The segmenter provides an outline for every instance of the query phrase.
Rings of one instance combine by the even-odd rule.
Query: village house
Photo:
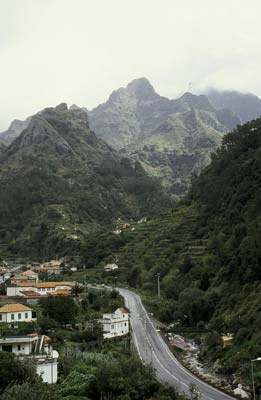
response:
[[[225,334],[221,336],[222,343],[224,348],[231,346],[233,344],[234,338],[233,334],[229,333]]]
[[[70,295],[72,287],[76,284],[72,282],[39,282],[37,283],[19,283],[14,286],[7,286],[7,296],[11,297],[14,296],[31,296],[38,295],[36,296],[51,295]]]
[[[43,264],[43,265],[40,266],[36,268],[35,267],[35,271],[39,274],[43,273],[41,274],[53,275],[57,275],[61,273],[61,269],[60,266],[51,266]]]
[[[56,275],[60,274],[62,270],[61,266],[64,262],[64,260],[62,259],[60,260],[51,260],[47,262],[41,263],[39,263],[35,262],[27,266],[29,268],[39,274],[41,273],[49,275]]]
[[[124,308],[119,308],[113,313],[109,313],[103,314],[103,318],[99,321],[102,325],[103,329],[103,335],[105,339],[108,338],[112,338],[125,335],[129,333],[129,315],[128,311]]]
[[[4,305],[0,309],[0,323],[4,323],[25,322],[29,322],[36,321],[36,315],[34,311],[30,308],[22,304],[16,303],[12,303]]]
[[[30,283],[34,283],[38,282],[38,276],[37,274],[29,276],[29,275],[22,273],[20,274],[18,274],[11,276],[10,280],[11,284],[13,284],[15,285],[19,283],[19,284],[26,283],[24,284]]]
[[[52,383],[56,383],[58,378],[58,359],[59,355],[57,351],[52,349],[50,342],[50,338],[48,336],[35,334],[29,334],[31,335],[17,336],[10,336],[0,337],[0,351],[5,351],[14,353],[19,359],[24,360],[31,360],[35,362],[36,366],[36,371],[38,375],[42,377],[43,382],[51,384]]]
[[[38,274],[34,271],[30,269],[29,269],[25,271],[21,274],[21,275],[32,281],[37,282],[38,282]]]
[[[110,272],[115,270],[118,269],[118,265],[114,263],[110,264],[107,264],[104,268],[104,269],[106,272]]]

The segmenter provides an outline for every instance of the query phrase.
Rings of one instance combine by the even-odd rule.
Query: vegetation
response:
[[[85,235],[104,226],[109,226],[115,217],[139,218],[150,205],[151,213],[157,212],[160,207],[168,207],[170,203],[168,199],[159,203],[162,197],[159,185],[155,180],[149,178],[139,162],[133,162],[126,158],[122,158],[90,130],[85,112],[81,110],[68,110],[66,104],[53,108],[48,108],[39,115],[34,116],[29,125],[13,143],[1,154],[0,163],[0,244],[5,245],[5,250],[20,255],[39,258],[50,258],[57,254],[61,255],[78,253]]]
[[[56,385],[45,385],[36,374],[34,366],[18,359],[13,354],[6,352],[0,352],[0,372],[1,376],[0,395],[0,400],[36,400],[40,399],[60,400],[64,399],[71,400],[102,399],[128,400],[132,399],[141,400],[168,400],[183,399],[176,394],[174,389],[163,386],[157,381],[154,371],[148,366],[143,365],[138,357],[131,349],[129,336],[110,341],[103,339],[101,326],[96,321],[89,319],[95,315],[100,316],[103,311],[110,311],[123,304],[123,300],[117,291],[96,291],[92,290],[74,299],[64,297],[52,298],[41,301],[37,315],[42,315],[35,329],[51,337],[55,349],[59,349],[59,379]],[[87,321],[88,325],[85,330],[77,330],[77,325],[73,326],[71,318],[70,325],[63,326],[69,321],[64,319],[64,310],[72,317],[73,312],[75,316],[74,322]],[[15,331],[20,332],[19,328]]]
[[[190,192],[177,209],[140,225],[132,225],[136,230],[126,229],[119,238],[112,235],[94,235],[87,241],[83,256],[83,260],[87,266],[97,265],[101,267],[116,257],[120,268],[108,280],[120,282],[131,286],[141,291],[151,310],[161,319],[167,322],[175,322],[176,331],[203,331],[215,332],[220,336],[228,332],[234,336],[234,344],[224,349],[219,340],[211,341],[209,336],[206,342],[210,351],[205,352],[204,357],[222,360],[222,372],[241,372],[249,380],[249,361],[261,353],[260,331],[261,327],[260,311],[261,275],[261,177],[261,120],[259,119],[241,127],[224,137],[222,148],[212,158],[212,163],[199,177],[195,178]],[[156,299],[157,287],[156,273],[161,273],[161,300]]]
[[[25,383],[21,385],[17,384],[7,388],[0,397],[1,400],[17,400],[17,398],[29,400],[44,399],[59,400],[63,399],[70,400],[84,400],[88,399],[95,400],[105,399],[126,400],[134,399],[135,400],[180,400],[184,398],[177,395],[174,389],[163,386],[157,380],[151,368],[143,365],[140,361],[137,356],[131,354],[123,342],[119,342],[112,344],[108,343],[106,347],[101,350],[86,353],[86,352],[77,353],[67,356],[62,356],[59,382],[51,387],[42,383],[29,384]]]
[[[0,393],[2,393],[5,388],[9,385],[15,383],[20,384],[26,381],[33,383],[37,380],[36,373],[34,365],[27,363],[27,362],[16,359],[15,355],[11,353],[3,351],[0,351],[0,374],[1,378],[0,383]]]

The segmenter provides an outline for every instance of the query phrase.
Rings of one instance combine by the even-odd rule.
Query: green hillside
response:
[[[114,217],[140,218],[148,207],[151,214],[155,213],[160,208],[168,207],[170,203],[162,197],[160,186],[146,174],[140,164],[121,157],[90,130],[86,112],[79,109],[69,111],[65,103],[53,108],[48,108],[33,117],[28,126],[2,153],[0,159],[0,245],[7,244],[8,250],[13,253],[33,257],[52,257],[56,254],[71,254],[78,251],[86,234],[109,225]]]
[[[226,360],[222,371],[231,373],[239,369],[244,374],[249,368],[249,360],[261,354],[260,332],[261,328],[261,184],[261,120],[259,119],[241,127],[224,137],[222,148],[214,155],[210,166],[194,181],[190,193],[177,209],[140,224],[135,224],[124,230],[121,236],[110,234],[94,237],[87,241],[83,258],[87,266],[102,265],[117,258],[119,269],[110,280],[136,287],[145,294],[152,310],[163,320],[167,322],[179,321],[181,329],[203,329],[221,334],[229,332],[234,335],[234,344],[229,348],[223,349],[219,342],[213,343],[207,354],[213,359]],[[160,301],[156,298],[157,286],[156,273],[161,272],[161,285],[162,297]]]

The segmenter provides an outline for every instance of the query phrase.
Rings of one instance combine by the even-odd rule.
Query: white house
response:
[[[103,314],[103,318],[99,321],[102,325],[103,329],[103,334],[104,338],[111,338],[125,335],[129,333],[129,316],[128,311],[124,308],[119,308],[113,313],[111,313]]]
[[[50,344],[50,338],[44,335],[33,334],[29,335],[21,336],[4,337],[0,337],[0,351],[5,351],[14,353],[19,359],[26,360],[26,359],[33,360],[36,364],[36,371],[38,375],[42,377],[43,382],[48,383],[56,383],[58,378],[58,359],[59,355],[57,351],[53,350]]]
[[[23,322],[29,322],[36,321],[35,312],[30,308],[22,304],[14,303],[16,304],[7,304],[1,307],[0,310],[0,323],[6,322],[4,323]]]
[[[115,270],[118,269],[118,265],[114,263],[110,264],[107,264],[104,268],[104,269],[106,272],[110,272]]]
[[[33,294],[38,295],[50,295],[48,294],[55,295],[69,295],[71,290],[75,283],[71,282],[45,282],[31,283],[19,283],[15,286],[11,286],[7,287],[7,296],[25,296],[29,295],[32,296]]]

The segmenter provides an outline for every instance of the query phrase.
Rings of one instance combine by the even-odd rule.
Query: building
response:
[[[38,375],[42,377],[43,382],[48,383],[56,383],[58,378],[58,361],[59,355],[57,351],[52,349],[50,342],[50,338],[44,335],[30,334],[30,335],[6,337],[0,337],[0,351],[5,351],[14,353],[19,359],[24,360],[33,360],[36,364],[36,371]]]
[[[234,338],[233,334],[227,333],[225,336],[225,334],[221,336],[222,342],[224,348],[231,346],[233,344]]]
[[[104,268],[104,269],[106,272],[110,272],[115,270],[118,269],[118,265],[114,263],[110,264],[107,264]]]
[[[35,296],[50,295],[70,295],[72,287],[76,284],[72,282],[43,282],[33,283],[27,282],[29,283],[19,283],[14,286],[7,286],[7,296],[11,297],[14,296],[21,296],[26,297],[31,296],[31,297]]]
[[[10,279],[11,284],[15,284],[14,285],[19,284],[26,283],[24,284],[30,283],[34,283],[38,282],[38,276],[36,273],[35,275],[30,277],[31,276],[26,275],[23,273],[21,274],[17,274],[12,276]]]
[[[43,263],[35,267],[33,267],[34,271],[38,273],[41,273],[49,275],[56,275],[60,274],[62,270],[61,267],[63,260],[51,260],[51,261]]]
[[[34,311],[30,308],[22,304],[16,303],[10,303],[12,304],[7,304],[1,307],[0,310],[0,323],[4,323],[23,322],[29,322],[36,321],[36,315]]]
[[[111,313],[103,314],[103,318],[99,321],[102,325],[103,329],[103,334],[104,338],[112,338],[121,336],[125,335],[129,333],[129,315],[128,311],[124,308],[119,308],[113,313]]]
[[[25,271],[21,274],[21,275],[25,277],[28,277],[26,278],[37,283],[38,281],[38,274],[34,271],[30,269],[29,269]]]
[[[41,265],[41,266],[35,269],[35,271],[39,274],[56,275],[60,274],[61,272],[61,268],[58,266],[49,266]]]

